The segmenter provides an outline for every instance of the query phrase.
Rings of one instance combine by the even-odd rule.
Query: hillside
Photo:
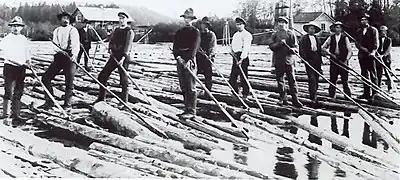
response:
[[[126,10],[133,18],[136,21],[135,24],[140,25],[146,25],[151,24],[149,25],[154,25],[160,22],[165,22],[167,23],[172,22],[177,20],[161,14],[149,9],[145,7],[139,7],[123,5],[120,5],[120,7]]]

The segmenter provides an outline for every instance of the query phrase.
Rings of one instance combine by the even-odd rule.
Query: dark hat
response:
[[[315,34],[316,33],[318,33],[322,30],[321,29],[315,22],[310,22],[304,25],[303,26],[303,30],[307,32],[308,32],[308,28],[311,26],[314,26],[316,30]]]
[[[124,12],[120,12],[116,15],[119,16],[126,16],[124,17],[129,18],[129,16]]]
[[[15,25],[20,26],[24,26],[24,23],[21,17],[17,16],[16,15],[8,25],[9,26]]]
[[[72,18],[71,14],[68,13],[64,11],[64,12],[61,13],[57,15],[57,19],[59,20],[63,19],[61,18],[65,16],[69,17],[69,18],[71,22],[70,22],[71,24],[74,19],[75,18]]]
[[[330,24],[330,29],[333,33],[335,31],[335,27],[338,25],[340,25],[343,29],[345,26],[342,22],[338,21],[336,22],[331,25]]]
[[[245,25],[246,25],[246,21],[242,18],[241,17],[237,17],[235,20],[236,23],[241,23]]]
[[[185,10],[184,14],[179,17],[189,18],[196,19],[197,19],[195,15],[194,17],[194,12],[192,8],[189,8]]]
[[[204,24],[205,24],[209,27],[211,27],[211,25],[209,21],[209,18],[206,16],[202,18],[201,23]]]
[[[289,22],[288,18],[284,16],[280,16],[280,18],[279,16],[277,21],[280,22],[278,21],[283,21],[288,24]]]

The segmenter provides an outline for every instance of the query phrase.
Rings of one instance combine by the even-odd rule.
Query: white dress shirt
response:
[[[77,57],[78,54],[80,49],[80,43],[78,30],[74,27],[70,25],[64,27],[62,26],[61,26],[55,29],[53,33],[53,42],[59,46],[62,50],[67,50],[69,44],[73,57]],[[54,49],[57,53],[59,50],[59,48],[55,47],[54,48]]]
[[[31,59],[31,56],[28,45],[29,45],[29,42],[25,36],[21,34],[17,35],[10,33],[2,39],[0,43],[0,47],[1,57],[5,59],[4,63],[16,66],[24,65],[25,63]]]
[[[239,58],[244,59],[249,56],[249,51],[251,46],[252,40],[253,39],[252,34],[245,30],[241,31],[243,32],[236,32],[233,36],[233,38],[231,46],[232,50],[236,53],[237,52],[242,52],[241,57]]]
[[[317,44],[315,36],[311,35],[307,36],[309,37],[311,44],[311,51],[315,52],[316,50],[317,52]]]

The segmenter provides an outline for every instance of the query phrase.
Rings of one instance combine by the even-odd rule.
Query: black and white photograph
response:
[[[371,180],[400,180],[400,0],[147,0],[0,0],[0,179],[40,178],[175,179],[220,179]]]

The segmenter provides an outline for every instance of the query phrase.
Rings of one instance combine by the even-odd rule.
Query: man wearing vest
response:
[[[380,29],[379,47],[378,50],[378,56],[384,63],[390,70],[391,68],[391,55],[392,39],[387,36],[387,31],[389,29],[385,26],[381,26]],[[377,64],[377,71],[378,85],[380,88],[383,72],[384,72],[387,79],[388,92],[392,94],[392,88],[393,81],[390,73],[384,68],[382,64],[378,63]]]
[[[356,46],[359,50],[358,56],[361,69],[361,73],[366,79],[370,79],[371,82],[378,85],[377,78],[376,67],[376,63],[379,63],[373,58],[376,54],[379,44],[378,30],[376,28],[369,25],[368,15],[361,16],[361,28],[357,32],[357,41]],[[371,89],[368,84],[364,83],[364,91],[362,95],[357,98],[364,99],[371,99],[376,92],[374,89],[371,96]]]
[[[80,50],[78,54],[77,61],[79,64],[82,54],[84,55],[84,65],[86,70],[89,71],[91,70],[88,65],[88,61],[89,57],[84,52],[90,53],[89,52],[89,51],[91,47],[91,42],[93,38],[94,40],[94,34],[90,28],[89,27],[88,20],[86,19],[84,19],[83,23],[83,27],[79,28],[78,29],[79,36],[80,38],[80,42],[82,46],[80,46]]]
[[[303,28],[307,33],[307,35],[304,35],[300,40],[299,46],[299,50],[300,56],[308,62],[313,68],[322,73],[321,67],[322,63],[321,44],[319,40],[316,36],[315,34],[319,33],[322,30],[313,22],[311,22],[304,25]],[[310,97],[311,102],[312,100],[313,106],[317,105],[317,95],[319,75],[312,69],[306,65],[306,70],[308,77],[308,82]]]
[[[201,21],[200,27],[201,35],[201,41],[200,46],[199,53],[197,53],[196,57],[198,68],[198,74],[204,74],[205,78],[205,85],[207,89],[211,91],[212,85],[212,66],[211,62],[206,58],[209,58],[213,63],[214,61],[215,53],[215,49],[217,44],[216,37],[215,33],[209,29],[211,26],[210,21],[209,23],[208,17],[204,17]]]
[[[128,70],[130,59],[130,54],[131,48],[133,44],[133,40],[135,35],[132,29],[128,25],[128,18],[129,18],[127,14],[123,12],[119,12],[117,15],[119,19],[120,26],[115,29],[111,36],[108,49],[110,54],[110,57],[106,64],[98,76],[98,80],[105,86],[107,86],[107,81],[112,72],[117,68],[120,76],[120,83],[122,87],[122,95],[121,99],[125,102],[129,101],[128,100],[128,75],[124,73],[124,71],[120,68],[119,64],[121,64],[125,70]],[[97,99],[94,103],[100,102],[105,100],[106,90],[100,86],[99,94]]]
[[[246,23],[244,19],[237,17],[235,20],[236,24],[237,32],[233,35],[231,47],[231,52],[235,55],[239,62],[233,58],[232,68],[231,71],[229,81],[236,93],[239,93],[239,89],[237,81],[239,74],[240,76],[240,80],[243,90],[242,95],[245,100],[249,94],[249,88],[239,68],[239,65],[242,69],[247,79],[248,75],[249,57],[248,57],[253,37],[245,28]]]
[[[288,30],[288,26],[289,20],[285,17],[278,17],[278,30],[273,34],[271,38],[272,42],[269,46],[273,53],[273,58],[275,58],[275,71],[280,97],[278,104],[281,105],[288,105],[286,94],[285,87],[284,75],[286,74],[289,84],[290,91],[292,98],[292,102],[295,107],[301,107],[304,105],[298,100],[297,91],[297,84],[295,79],[294,68],[293,69],[294,63],[294,59],[292,55],[296,53],[297,43],[297,39],[292,31]]]
[[[352,51],[350,42],[348,37],[343,34],[343,29],[344,25],[340,22],[336,22],[330,26],[330,30],[335,33],[329,37],[325,42],[322,47],[324,51],[328,51],[333,56],[332,60],[336,62],[339,61],[338,64],[344,64],[348,66],[348,63],[352,55]],[[338,75],[340,75],[343,87],[343,91],[348,95],[351,96],[351,92],[350,90],[348,81],[349,73],[346,69],[341,68],[333,63],[330,63],[330,82],[336,84],[338,79]],[[334,86],[330,84],[329,89],[329,96],[335,99],[336,91]]]
[[[179,81],[180,87],[182,91],[184,100],[185,109],[183,114],[178,115],[184,119],[189,119],[195,117],[196,113],[197,96],[196,87],[196,82],[195,78],[184,68],[186,67],[190,69],[193,73],[197,74],[196,54],[200,46],[201,39],[200,32],[197,28],[192,25],[193,21],[197,18],[194,15],[193,9],[189,8],[179,17],[183,17],[185,24],[185,26],[180,29],[176,32],[173,47],[173,53],[174,57],[177,61],[177,70]]]
[[[54,49],[56,53],[54,56],[54,60],[48,68],[42,77],[42,81],[46,87],[49,91],[52,96],[53,94],[53,89],[51,84],[51,80],[53,80],[58,73],[62,70],[65,77],[65,91],[63,108],[67,109],[71,108],[71,101],[73,94],[74,85],[73,82],[76,70],[76,66],[73,61],[75,61],[79,52],[80,48],[79,35],[78,30],[74,27],[69,24],[75,19],[71,17],[71,15],[65,12],[60,13],[57,17],[61,24],[62,25],[54,30],[53,35]],[[46,102],[38,108],[48,109],[54,106],[54,102],[52,102],[50,98],[46,93]]]
[[[10,114],[10,99],[11,101],[11,116],[13,125],[14,124],[22,123],[26,120],[20,117],[21,102],[21,98],[24,90],[24,85],[25,73],[26,69],[25,66],[30,63],[31,58],[30,56],[30,52],[28,48],[29,43],[26,37],[20,33],[23,28],[24,24],[22,18],[17,16],[7,25],[11,27],[11,33],[4,37],[0,43],[0,48],[1,58],[4,59],[3,78],[4,76],[4,89],[5,91],[3,99],[3,111],[2,118],[7,118]]]

